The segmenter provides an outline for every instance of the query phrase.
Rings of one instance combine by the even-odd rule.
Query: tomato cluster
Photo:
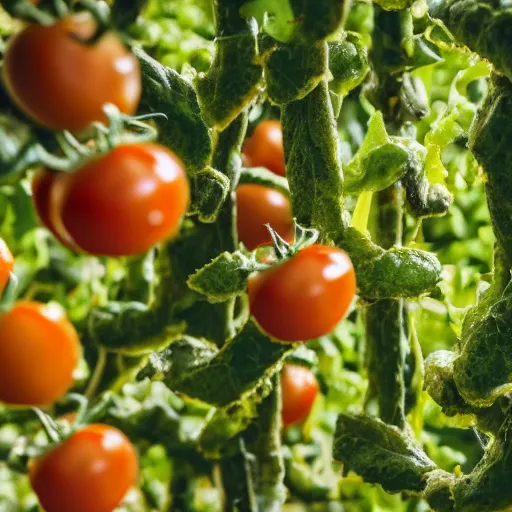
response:
[[[172,151],[154,142],[120,143],[108,151],[85,160],[68,172],[42,168],[32,180],[33,203],[41,221],[60,243],[74,251],[101,256],[125,256],[143,254],[158,243],[175,235],[189,204],[190,192],[184,166]],[[50,26],[30,25],[11,38],[5,51],[2,72],[7,91],[18,108],[38,125],[51,130],[67,130],[86,138],[92,122],[106,122],[104,107],[109,102],[129,116],[136,112],[141,94],[141,79],[138,61],[127,49],[117,34],[108,31],[96,39],[97,24],[88,12],[62,18]],[[263,330],[273,337],[287,342],[304,341],[329,333],[345,314],[355,293],[354,271],[346,253],[335,248],[313,245],[301,250],[292,257],[250,277],[248,284],[250,311]],[[90,425],[79,429],[30,463],[29,472],[31,484],[46,512],[109,512],[119,505],[127,491],[135,484],[138,473],[137,457],[134,448],[121,431],[104,425]],[[0,313],[0,402],[13,406],[49,406],[62,397],[73,386],[73,376],[82,352],[78,334],[59,305],[20,301]],[[272,241],[266,225],[270,225],[286,242],[293,243],[294,225],[289,199],[280,191],[258,184],[241,184],[236,191],[238,239],[251,251]],[[306,419],[318,392],[318,384],[312,372],[304,367],[286,364],[282,373],[283,425],[288,426]],[[281,176],[286,176],[282,131],[279,121],[265,120],[258,125],[243,146],[244,164],[249,167],[264,167]],[[0,294],[5,288],[13,271],[14,260],[6,244],[0,240]]]

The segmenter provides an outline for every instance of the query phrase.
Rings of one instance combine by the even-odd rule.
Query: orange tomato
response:
[[[73,374],[80,356],[80,345],[77,333],[67,318],[64,310],[57,305],[23,301],[15,304],[12,309],[0,315],[0,401],[10,405],[41,406],[51,404],[65,394],[73,383]]]
[[[251,251],[261,245],[271,242],[271,238],[265,224],[269,224],[282,238],[289,242],[293,241],[294,227],[290,204],[287,198],[280,192],[271,188],[256,184],[242,184],[236,189],[237,209],[237,228],[239,240]]]
[[[275,120],[265,120],[257,125],[252,135],[245,141],[242,152],[243,162],[246,167],[264,167],[281,176],[285,176],[285,165],[283,141],[283,136],[280,122]]]
[[[282,417],[283,427],[304,421],[309,415],[319,390],[318,383],[312,371],[302,366],[291,364],[285,364],[281,376],[282,404]]]
[[[355,272],[350,259],[346,253],[340,249],[314,244],[303,249],[290,259],[269,269],[254,274],[249,278],[248,287],[250,311],[262,329],[270,335],[280,340],[289,342],[304,341],[328,334],[344,317],[356,292]]]
[[[183,165],[173,153],[164,147],[150,143],[132,143],[118,146],[109,153],[90,161],[73,173],[56,173],[57,177],[49,178],[48,194],[39,193],[40,198],[47,197],[47,205],[35,195],[36,209],[43,212],[40,216],[45,225],[66,245],[74,247],[95,255],[116,256],[142,254],[159,242],[175,234],[189,204],[189,186]]]
[[[12,254],[10,250],[4,240],[0,238],[0,295],[1,295],[7,284],[14,266],[14,259]]]
[[[141,79],[138,61],[124,46],[118,36],[113,33],[107,33],[96,43],[89,45],[82,42],[92,37],[96,30],[96,23],[88,13],[81,13],[62,19],[52,26],[30,25],[9,40],[4,56],[3,71],[4,82],[8,92],[14,101],[24,113],[45,127],[55,130],[81,131],[88,127],[91,122],[107,120],[102,108],[107,102],[116,105],[122,113],[132,114],[136,111],[141,93]]]
[[[31,485],[37,495],[42,506],[46,512],[112,512],[121,502],[126,493],[136,482],[138,474],[137,456],[134,447],[123,433],[115,428],[100,424],[93,424],[83,428],[45,454],[33,461],[29,468],[29,476]]]

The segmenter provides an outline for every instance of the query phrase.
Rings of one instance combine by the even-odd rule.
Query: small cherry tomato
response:
[[[159,242],[175,234],[189,203],[189,187],[183,165],[173,153],[162,146],[150,143],[122,144],[109,153],[88,162],[74,173],[66,173],[53,182],[50,193],[50,218],[47,225],[84,251],[97,255],[111,256],[132,255],[144,253]]]
[[[66,175],[65,173],[46,170],[40,170],[34,177],[32,181],[32,197],[35,208],[41,222],[55,237],[61,244],[73,250],[77,251],[78,249],[68,233],[63,230],[59,231],[57,226],[52,222],[50,212],[50,194],[56,180],[63,179]]]
[[[302,366],[291,364],[285,364],[281,376],[282,404],[282,417],[283,427],[304,421],[308,416],[318,393],[319,388],[317,380],[311,370]]]
[[[282,238],[289,242],[293,241],[294,231],[293,220],[289,201],[282,193],[274,189],[256,184],[242,184],[236,189],[237,209],[237,227],[239,239],[249,250],[253,250],[259,246],[270,242],[271,238],[265,224],[269,224]]]
[[[283,136],[280,122],[275,120],[266,120],[257,125],[252,135],[245,141],[242,152],[244,165],[247,167],[264,167],[281,176],[285,176],[285,166],[283,142]]]
[[[94,121],[106,121],[103,109],[104,103],[111,103],[117,106],[121,112],[132,114],[136,111],[141,93],[141,79],[138,61],[125,47],[117,35],[108,33],[91,45],[84,43],[96,33],[96,23],[88,13],[81,13],[64,18],[52,26],[30,25],[11,39],[4,54],[3,75],[7,90],[20,109],[27,115],[42,125],[55,130],[81,131]]]
[[[42,506],[46,512],[112,512],[120,503],[128,491],[136,482],[138,475],[137,455],[133,446],[124,434],[116,428],[100,424],[95,424],[84,427],[45,454],[32,461],[29,467],[29,476],[31,485],[37,495]]]
[[[283,341],[306,341],[329,333],[344,317],[355,294],[356,284],[354,269],[348,255],[340,249],[314,244],[303,249],[291,258],[269,269],[254,274],[249,278],[248,287],[250,311],[263,330],[273,337]]]
[[[9,280],[10,276],[14,266],[14,259],[12,254],[4,240],[0,238],[0,297]]]
[[[59,305],[25,301],[16,303],[9,311],[0,315],[0,401],[12,405],[24,405],[41,406],[51,404],[65,394],[73,383],[73,373],[80,357],[80,345],[78,336],[73,326],[68,320],[63,309]]]

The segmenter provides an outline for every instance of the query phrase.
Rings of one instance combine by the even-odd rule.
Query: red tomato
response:
[[[264,120],[255,129],[251,137],[246,140],[243,147],[243,162],[246,167],[264,167],[281,176],[285,176],[285,166],[283,140],[283,136],[280,122],[275,120]]]
[[[119,146],[109,153],[90,161],[75,172],[61,175],[50,188],[50,216],[47,226],[53,226],[54,232],[64,235],[64,240],[70,240],[82,250],[97,255],[114,256],[142,254],[159,242],[175,234],[189,203],[189,187],[183,166],[172,152],[161,146],[150,143],[133,143]]]
[[[135,56],[128,52],[116,34],[108,33],[90,47],[80,41],[90,39],[96,31],[96,24],[87,12],[62,19],[52,26],[31,25],[13,37],[8,44],[4,57],[3,74],[5,84],[9,93],[20,109],[40,124],[54,130],[65,129],[78,132],[88,127],[92,121],[106,121],[102,108],[105,103],[114,103],[123,113],[132,114],[136,111],[141,92],[141,81],[139,65]]]
[[[317,380],[311,370],[302,366],[290,364],[285,364],[281,376],[282,404],[282,417],[283,427],[304,421],[308,416],[318,393],[319,388]]]
[[[254,274],[249,278],[248,287],[250,311],[263,330],[273,337],[283,341],[306,341],[329,333],[344,317],[356,291],[356,283],[354,270],[348,255],[340,249],[315,244],[305,248],[290,259],[267,270]]]
[[[45,227],[51,232],[60,243],[73,250],[78,250],[78,249],[69,235],[65,230],[58,231],[57,227],[51,219],[50,210],[50,194],[56,180],[63,179],[66,175],[65,173],[46,170],[42,170],[35,175],[32,181],[32,196],[34,205],[40,220]]]
[[[24,301],[16,303],[13,308],[0,316],[0,401],[12,405],[26,405],[41,406],[50,404],[65,394],[73,383],[73,372],[78,362],[80,354],[80,343],[74,327],[68,320],[63,309],[53,304],[46,305],[41,303]]]
[[[134,447],[122,432],[115,428],[100,424],[92,424],[80,430],[48,452],[35,460],[29,465],[29,475],[31,484],[45,512],[112,512],[120,503],[129,489],[136,483],[138,472],[137,456]]]
[[[293,241],[294,231],[293,220],[289,201],[282,193],[271,188],[255,184],[242,184],[236,189],[237,209],[237,227],[239,240],[244,243],[249,250],[253,250],[259,246],[270,242],[271,238],[267,229],[264,225],[268,223],[284,239],[289,242]]]
[[[14,265],[14,259],[12,254],[4,240],[0,238],[0,295],[1,295],[7,284],[9,280],[10,274],[12,272]]]

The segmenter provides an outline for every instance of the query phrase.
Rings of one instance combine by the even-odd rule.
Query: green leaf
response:
[[[457,41],[465,45],[485,58],[489,59],[496,67],[500,71],[512,79],[512,55],[510,51],[510,42],[512,35],[512,8],[506,2],[496,4],[489,1],[473,0],[430,0],[428,3],[430,15],[435,18],[440,18],[455,37]]]
[[[254,20],[249,20],[244,28],[237,33],[222,35],[216,39],[216,48],[214,60],[209,70],[205,73],[200,75],[196,81],[196,87],[203,117],[210,126],[220,131],[226,129],[231,122],[254,100],[260,89],[263,75],[263,70],[257,61],[258,52],[257,43],[257,26]]]
[[[317,41],[322,40],[335,33],[340,28],[345,8],[345,1],[341,0],[290,0],[291,5],[296,18],[300,23],[301,36],[310,41]]]
[[[360,35],[353,32],[347,32],[342,41],[333,41],[328,43],[329,55],[329,69],[333,77],[329,84],[331,90],[342,96],[346,96],[349,92],[361,84],[369,72],[368,57],[368,51]]]
[[[346,469],[355,471],[367,482],[380,484],[388,492],[392,493],[404,491],[418,493],[424,489],[426,484],[424,475],[437,468],[435,465],[407,434],[395,427],[386,424],[380,420],[361,415],[357,416],[342,414],[338,418],[334,440],[333,455],[336,460],[343,462]]]
[[[294,14],[291,8],[289,0],[283,0],[279,2],[272,0],[251,0],[244,3],[240,11],[241,15],[247,18],[254,17],[257,21],[259,26],[268,34],[278,41],[285,43],[291,41],[294,37],[297,30],[297,25],[293,23],[294,18]]]
[[[304,98],[317,86],[322,79],[326,78],[327,68],[327,44],[322,42],[308,44],[302,43],[280,45],[272,51],[265,65],[265,71],[267,90],[270,101],[278,105],[283,105]]]
[[[261,332],[251,319],[241,331],[232,339],[209,361],[199,365],[191,358],[179,367],[175,364],[173,346],[169,347],[170,369],[166,381],[171,388],[215,406],[224,406],[240,399],[280,369],[283,358],[294,346],[273,341]]]
[[[502,294],[497,297],[490,293],[465,317],[461,336],[463,341],[463,345],[460,353],[453,363],[453,375],[458,391],[467,402],[480,407],[492,405],[497,398],[512,391],[512,286],[509,285]]]
[[[453,364],[456,354],[450,351],[445,350],[442,350],[431,353],[425,360],[425,389],[430,395],[436,403],[440,405],[443,409],[444,414],[451,416],[458,414],[466,414],[472,412],[472,408],[466,404],[458,391],[453,378]]]
[[[507,509],[512,501],[512,489],[508,482],[512,463],[510,439],[512,425],[510,415],[504,423],[495,439],[491,440],[482,459],[470,474],[460,479],[453,488],[453,495],[456,506],[455,510],[462,510],[469,512],[489,512]]]
[[[415,249],[395,247],[387,251],[372,243],[369,239],[354,228],[348,228],[342,236],[336,241],[336,245],[348,253],[354,265],[359,293],[362,297],[375,300],[390,298],[401,298],[416,297],[428,292],[434,288],[441,279],[441,266],[437,258],[434,254]]]
[[[200,171],[194,174],[191,179],[191,203],[188,214],[197,214],[200,221],[206,223],[211,223],[215,221],[231,189],[231,184],[229,178],[220,172],[210,167],[207,167]]]
[[[155,122],[159,130],[159,140],[174,151],[190,171],[202,169],[209,162],[212,146],[208,129],[202,120],[198,102],[193,86],[177,72],[160,64],[149,56],[142,50],[135,48],[134,51],[141,65],[143,84],[142,105],[151,112],[166,114],[166,118],[156,117]]]
[[[239,251],[232,254],[227,252],[221,254],[211,262],[190,276],[188,280],[188,286],[195,291],[206,296],[211,303],[223,302],[232,298],[245,292],[247,287],[247,280],[250,274],[258,269],[258,264]]]
[[[399,144],[389,142],[377,147],[371,151],[361,159],[350,164],[345,168],[346,176],[346,186],[347,192],[351,193],[365,191],[380,191],[390,186],[404,176],[409,169],[410,159],[410,153],[406,148]],[[354,174],[357,168],[358,173]]]

